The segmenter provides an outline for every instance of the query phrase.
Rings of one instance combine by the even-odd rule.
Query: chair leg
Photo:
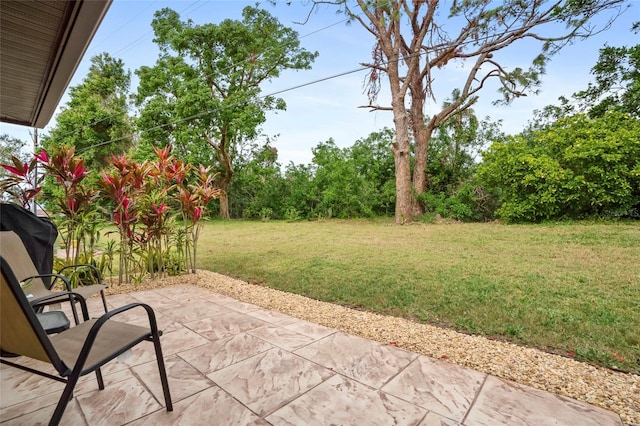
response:
[[[166,408],[167,411],[173,411],[173,407],[170,393],[167,375],[159,337],[157,333],[153,337],[153,341],[157,360],[161,382],[163,390]]]
[[[79,319],[76,307],[76,303],[78,303],[74,300],[71,300],[71,307],[74,320],[75,321],[75,325],[79,325]]]
[[[103,290],[100,291],[100,292],[102,300],[105,313],[108,312],[108,309],[106,300],[105,295]]]
[[[99,390],[104,390],[105,387],[102,374],[100,368],[99,368],[95,370],[96,376],[96,377],[98,384]]]
[[[68,379],[65,387],[49,423],[49,426],[57,426],[60,422],[64,412],[68,403],[71,399],[73,395],[73,391],[76,384],[79,378],[79,371],[78,374],[71,374]]]

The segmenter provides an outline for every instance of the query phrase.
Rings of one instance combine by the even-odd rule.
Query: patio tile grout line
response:
[[[484,378],[482,383],[475,395],[464,416],[460,423],[463,426],[473,408],[489,377],[489,375],[488,374],[484,374]]]

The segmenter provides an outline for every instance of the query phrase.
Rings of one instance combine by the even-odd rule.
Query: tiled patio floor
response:
[[[107,297],[112,308],[136,301],[148,302],[155,310],[164,335],[161,339],[175,411],[166,413],[152,345],[146,341],[127,354],[103,367],[106,390],[98,391],[95,375],[84,376],[61,422],[65,425],[367,425],[595,425],[623,425],[618,415],[578,401],[544,392],[451,364],[333,330],[248,304],[194,286],[177,286]],[[4,424],[27,425],[46,424],[62,391],[63,384],[1,365],[0,421]],[[146,317],[140,308],[119,316],[120,320],[143,324]],[[90,299],[90,312],[97,316],[101,311],[99,299]]]

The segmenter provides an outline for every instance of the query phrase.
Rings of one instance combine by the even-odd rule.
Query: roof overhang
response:
[[[10,123],[41,128],[45,127],[51,119],[85,52],[110,5],[112,0],[46,1],[0,0],[0,121]]]

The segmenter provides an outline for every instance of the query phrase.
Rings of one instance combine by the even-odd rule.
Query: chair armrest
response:
[[[103,323],[110,319],[114,316],[129,310],[137,307],[141,307],[145,309],[147,313],[152,331],[157,330],[157,324],[155,314],[153,310],[149,305],[142,303],[137,302],[135,303],[131,303],[112,310],[104,314],[98,319],[98,323]]]
[[[60,274],[53,273],[51,274],[41,274],[28,277],[24,278],[21,282],[22,283],[28,280],[37,278],[50,277],[54,278],[47,287],[45,284],[45,287],[49,290],[54,286],[57,280],[62,280],[66,288],[66,291],[71,292],[72,288],[69,281],[64,275]]]
[[[76,293],[72,292],[65,291],[63,292],[58,292],[48,295],[37,298],[29,301],[31,305],[34,309],[41,306],[45,306],[49,304],[48,301],[51,300],[59,299],[64,296],[68,296],[68,299],[74,311],[74,318],[75,316],[75,307],[74,300],[80,302],[82,312],[84,321],[90,320],[89,319],[88,309],[85,298],[80,295]]]
[[[80,264],[68,265],[62,268],[57,272],[62,275],[62,272],[68,269],[74,269],[87,268],[89,269],[100,284],[103,282],[101,274],[98,268],[95,266],[91,264],[83,263],[85,264]]]

